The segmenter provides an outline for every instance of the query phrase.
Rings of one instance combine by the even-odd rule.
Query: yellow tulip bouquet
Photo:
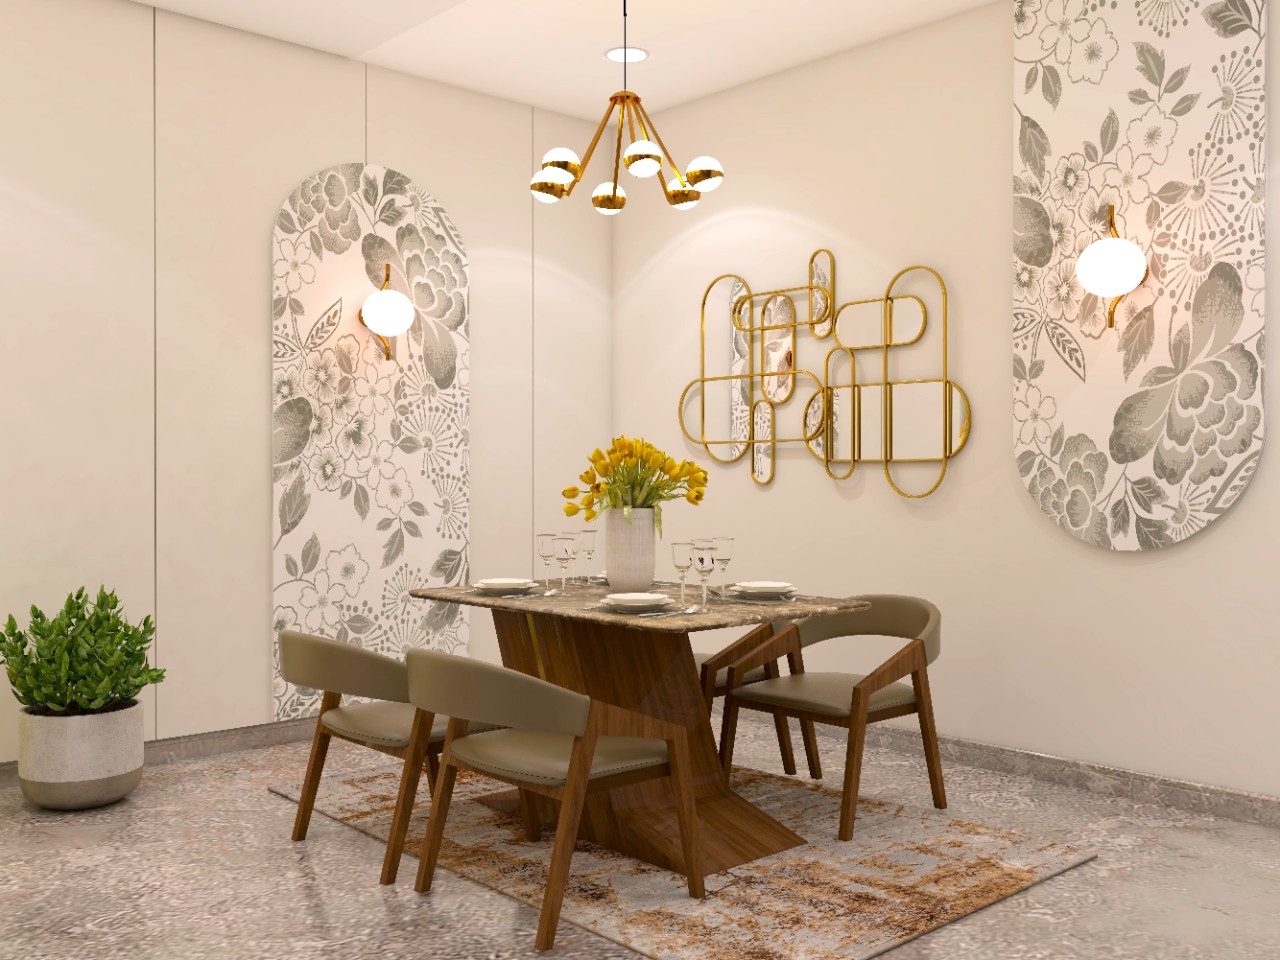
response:
[[[586,521],[593,521],[604,509],[621,509],[629,519],[632,508],[653,508],[657,529],[661,533],[661,503],[681,499],[695,506],[702,503],[709,474],[698,464],[688,460],[677,461],[643,438],[615,437],[607,452],[596,448],[588,457],[590,465],[578,478],[583,487],[569,486],[561,492],[568,502],[564,506],[565,515],[571,517],[582,513]]]

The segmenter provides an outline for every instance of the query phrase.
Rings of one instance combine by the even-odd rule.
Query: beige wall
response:
[[[760,491],[738,467],[713,467],[710,497],[700,510],[672,508],[663,547],[686,534],[734,532],[739,540],[733,575],[788,576],[815,590],[912,591],[934,598],[946,613],[946,649],[933,683],[943,732],[1279,795],[1280,770],[1269,762],[1280,717],[1280,662],[1274,568],[1280,510],[1270,454],[1237,509],[1186,546],[1147,556],[1117,556],[1083,546],[1051,527],[1025,495],[1012,463],[1009,381],[1009,28],[1002,3],[670,111],[660,117],[667,142],[718,154],[731,173],[724,187],[689,216],[639,201],[611,224],[582,204],[531,208],[523,186],[545,146],[584,141],[587,124],[377,69],[369,70],[369,160],[398,166],[436,194],[459,222],[473,260],[473,566],[483,574],[528,569],[531,533],[562,526],[555,490],[569,482],[586,447],[612,431],[639,432],[698,457],[677,435],[673,400],[694,369],[699,296],[712,275],[735,269],[762,283],[791,281],[818,245],[838,252],[842,295],[875,294],[896,267],[921,260],[941,268],[953,291],[953,374],[974,399],[975,433],[940,493],[920,504],[898,500],[871,469],[837,487],[802,453],[781,454],[775,486]],[[0,325],[5,410],[0,436],[0,612],[56,602],[72,584],[115,583],[135,615],[159,612],[158,661],[171,670],[150,723],[158,737],[269,720],[268,651],[260,640],[269,611],[267,252],[271,217],[293,182],[319,166],[364,155],[364,68],[344,60],[166,14],[157,17],[155,179],[152,172],[151,11],[123,0],[10,0],[0,52],[0,85],[40,92],[0,103],[5,128],[24,132],[0,143],[1,268],[10,321]],[[865,663],[871,652],[834,647],[810,657],[814,667]],[[0,694],[0,761],[14,756],[13,701]],[[492,635],[477,617],[472,648],[493,657]]]
[[[270,721],[270,468],[269,242],[272,217],[300,178],[331,163],[365,158],[365,68],[351,61],[160,11],[154,20],[156,86],[152,85],[153,11],[125,0],[10,0],[1,47],[0,88],[39,93],[3,99],[4,129],[23,132],[0,143],[4,254],[0,263],[11,319],[0,326],[5,406],[0,463],[0,613],[55,603],[74,584],[114,583],[134,617],[157,614],[156,659],[169,678],[151,693],[150,736],[167,737]],[[525,185],[545,136],[584,142],[591,128],[582,122],[384,70],[368,70],[368,159],[401,169],[437,196],[457,222],[470,253],[472,290],[472,564],[482,574],[530,573],[535,450],[562,450],[565,429],[607,432],[609,226],[585,205],[534,211]],[[534,388],[535,329],[538,384],[566,384],[578,372],[564,336],[591,334],[592,397],[585,420],[566,421],[559,400],[544,406]],[[15,703],[0,693],[0,763],[15,756]],[[481,656],[497,656],[488,620],[475,618],[472,647]]]
[[[704,285],[721,271],[740,271],[759,289],[799,281],[809,251],[825,245],[836,251],[840,297],[875,296],[898,267],[923,261],[940,269],[952,290],[952,374],[973,398],[974,434],[939,493],[919,504],[892,495],[873,466],[838,486],[802,451],[779,456],[776,482],[768,490],[753,487],[744,464],[712,467],[708,498],[699,511],[671,509],[666,542],[688,534],[737,534],[736,574],[789,578],[817,591],[909,592],[932,598],[945,613],[945,645],[933,682],[939,727],[945,733],[1177,777],[1280,795],[1280,766],[1272,762],[1280,719],[1280,602],[1275,591],[1280,477],[1267,454],[1252,487],[1230,515],[1183,547],[1142,556],[1115,555],[1081,544],[1053,527],[1030,501],[1013,466],[1010,404],[1010,26],[1003,2],[666,112],[657,118],[667,143],[718,154],[729,173],[724,186],[688,218],[642,203],[618,218],[615,230],[614,427],[642,433],[706,460],[700,449],[678,439],[674,400],[697,367],[698,306]],[[811,667],[865,663],[870,654],[848,645],[813,652]]]
[[[0,33],[0,117],[7,132],[0,140],[0,280],[5,305],[0,327],[0,452],[0,618],[12,611],[23,621],[33,602],[52,614],[73,587],[115,586],[134,619],[154,610],[153,357],[151,12],[134,4],[51,4],[37,0],[11,0],[2,11],[7,25]],[[16,755],[16,707],[5,683],[0,698],[0,761]],[[151,709],[146,728],[153,733],[156,716]]]

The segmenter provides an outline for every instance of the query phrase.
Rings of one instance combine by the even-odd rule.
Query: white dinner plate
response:
[[[474,586],[485,594],[508,594],[528,592],[538,586],[535,582],[527,579],[519,578],[489,578],[475,582]]]
[[[792,592],[796,589],[792,583],[777,581],[743,581],[733,585],[734,589],[743,594],[761,594],[780,595]]]
[[[602,603],[618,611],[637,612],[660,609],[674,602],[671,598],[663,594],[645,593],[621,593],[607,595]]]

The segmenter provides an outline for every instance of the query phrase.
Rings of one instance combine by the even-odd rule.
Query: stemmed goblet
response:
[[[715,565],[720,569],[721,577],[720,596],[724,599],[727,595],[727,570],[732,558],[734,539],[730,537],[716,537],[714,543],[714,550],[713,557]]]
[[[680,592],[680,601],[683,606],[685,602],[685,591],[687,574],[693,563],[693,544],[689,542],[677,542],[672,544],[673,560],[673,565],[679,574]]]
[[[536,542],[537,555],[542,559],[544,566],[544,590],[550,592],[549,579],[549,569],[551,561],[555,557],[554,534],[544,533],[537,535]]]
[[[569,582],[574,582],[576,578],[577,566],[577,559],[581,550],[580,531],[565,531],[560,534],[560,537],[570,539],[573,545],[572,550],[572,557],[569,567]]]
[[[561,589],[562,593],[566,588],[566,581],[568,569],[576,554],[576,538],[572,536],[558,536],[553,539],[554,556],[561,569],[562,582]]]
[[[591,571],[592,565],[592,560],[596,546],[597,530],[593,529],[586,529],[581,532],[580,537],[580,547],[586,559],[587,572],[583,578],[583,583],[589,583],[592,575]]]
[[[707,586],[708,580],[714,568],[714,544],[708,541],[694,541],[692,554],[693,566],[700,579],[703,607],[708,604],[708,590]]]

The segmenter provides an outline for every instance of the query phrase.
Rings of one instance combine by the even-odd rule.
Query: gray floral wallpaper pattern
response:
[[[409,648],[427,646],[448,650],[466,647],[468,626],[455,605],[416,602],[407,593],[418,586],[458,583],[467,577],[469,520],[469,382],[467,257],[455,225],[435,200],[405,175],[384,167],[349,162],[325,169],[301,182],[278,212],[272,235],[273,463],[273,651],[279,630],[300,629],[399,657]],[[385,264],[391,264],[391,285],[411,298],[418,313],[408,333],[396,339],[394,359],[386,360],[379,341],[357,320],[363,299],[382,284]],[[318,706],[318,692],[284,683],[276,657],[273,692],[277,720],[306,715]]]
[[[1013,302],[1015,455],[1020,476],[1042,511],[1070,534],[1092,545],[1118,550],[1152,550],[1185,540],[1228,511],[1256,472],[1263,443],[1265,188],[1264,0],[1129,0],[1014,0],[1015,175],[1013,179]],[[1120,303],[1114,330],[1106,327],[1106,304],[1079,287],[1075,258],[1106,231],[1108,205],[1115,205],[1118,231],[1148,252],[1149,275],[1144,285]]]

